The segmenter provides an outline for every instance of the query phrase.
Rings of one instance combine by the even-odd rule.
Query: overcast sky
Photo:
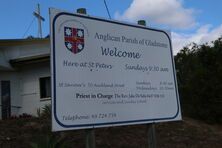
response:
[[[149,27],[170,30],[172,33],[172,38],[174,54],[178,52],[182,47],[192,42],[199,44],[211,41],[216,39],[222,35],[222,25],[221,12],[222,0],[106,0],[109,8],[112,19],[118,20],[126,22],[135,23],[140,19],[145,19]],[[89,15],[106,18],[108,19],[108,17],[103,0],[0,0],[0,39],[7,39],[24,38],[30,35],[37,36],[38,29],[36,20],[33,15],[33,11],[35,11],[37,3],[39,3],[41,7],[41,13],[45,20],[43,23],[43,35],[46,36],[49,34],[49,21],[48,8],[52,7],[71,12],[75,12],[77,8],[83,7],[86,8]]]

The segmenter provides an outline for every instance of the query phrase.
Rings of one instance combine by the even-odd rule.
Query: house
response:
[[[37,109],[41,108],[47,104],[51,103],[51,98],[50,67],[50,42],[49,38],[40,39],[40,38],[29,38],[25,39],[12,39],[0,40],[0,119],[5,119],[11,116],[17,116],[25,113],[33,115],[37,115]]]

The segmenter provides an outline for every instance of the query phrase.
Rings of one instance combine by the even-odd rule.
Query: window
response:
[[[40,98],[47,98],[51,97],[51,78],[49,77],[44,77],[39,79],[40,83]]]

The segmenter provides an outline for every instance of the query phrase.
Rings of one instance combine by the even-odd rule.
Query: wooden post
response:
[[[85,132],[85,136],[86,148],[95,148],[96,147],[95,144],[96,146],[95,141],[95,130],[93,129],[86,129]],[[83,14],[87,14],[87,12],[85,8],[79,8],[78,10],[77,8],[77,13]]]
[[[84,8],[78,8],[77,11],[77,13],[83,14],[87,14],[86,9]]]
[[[144,20],[139,20],[138,23],[139,25],[146,26],[146,21]]]
[[[155,133],[156,135],[155,130],[155,123],[149,123],[151,124],[147,124],[147,129],[148,143],[148,148],[156,148],[156,137]],[[146,21],[144,20],[139,20],[138,23],[139,25],[146,26]]]

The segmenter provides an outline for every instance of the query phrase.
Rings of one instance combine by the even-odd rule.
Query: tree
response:
[[[219,38],[211,43],[210,45],[206,43],[202,45],[192,44],[190,48],[185,46],[175,57],[175,61],[177,72],[178,83],[183,115],[184,114],[191,117],[203,120],[210,122],[218,122],[222,123],[222,92],[221,94],[222,88],[222,38]]]

